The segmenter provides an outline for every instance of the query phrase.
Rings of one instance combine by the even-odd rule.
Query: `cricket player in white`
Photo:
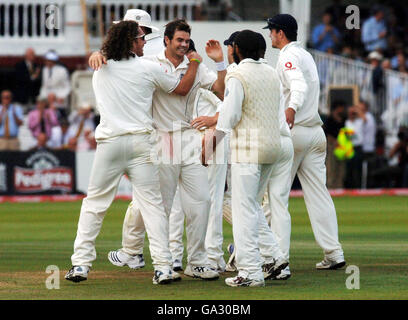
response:
[[[279,107],[279,82],[277,76],[273,77],[274,69],[259,61],[259,41],[255,32],[248,30],[244,30],[237,35],[234,45],[234,59],[238,66],[226,76],[226,84],[225,99],[219,115],[217,126],[215,132],[206,133],[206,143],[203,152],[203,157],[207,160],[212,151],[212,142],[215,135],[217,142],[227,132],[231,132],[231,146],[232,208],[233,232],[236,249],[236,264],[239,272],[237,276],[224,280],[228,286],[264,286],[264,274],[261,265],[266,264],[270,266],[267,277],[277,275],[288,264],[284,259],[274,236],[267,223],[260,204],[268,182],[281,152],[281,144],[278,115]],[[270,247],[269,261],[263,261],[259,248],[259,237],[261,233],[266,244],[267,239]]]
[[[179,183],[182,206],[187,218],[187,241],[188,263],[184,273],[189,276],[205,279],[218,279],[218,273],[210,269],[205,248],[205,238],[208,220],[208,213],[210,205],[210,194],[207,173],[207,169],[201,165],[200,159],[201,149],[201,133],[190,126],[193,113],[193,104],[198,88],[210,89],[216,92],[222,97],[224,89],[224,79],[226,72],[221,47],[217,41],[211,40],[207,43],[206,49],[207,55],[215,61],[223,65],[218,72],[218,76],[201,63],[193,88],[185,98],[181,99],[177,96],[158,90],[153,97],[153,116],[155,124],[162,133],[160,146],[166,147],[171,158],[169,163],[160,162],[160,176],[161,190],[166,212],[170,214],[178,182]],[[189,46],[190,36],[190,28],[184,20],[176,19],[168,24],[165,31],[166,49],[155,56],[144,57],[160,64],[166,73],[170,73],[182,78],[186,72],[189,62],[185,55]],[[137,203],[133,202],[128,210],[125,222],[133,225],[123,227],[123,248],[117,251],[110,252],[109,256],[114,255],[118,266],[124,260],[131,260],[136,251],[144,250],[140,246],[143,242],[141,219],[137,217]],[[134,226],[132,222],[137,222],[139,226]],[[135,243],[140,247],[135,250]]]
[[[297,41],[297,22],[290,14],[279,14],[268,20],[268,24],[265,28],[269,29],[273,47],[281,50],[276,67],[282,87],[282,103],[285,109],[286,120],[291,130],[294,149],[294,158],[291,175],[291,182],[297,174],[301,184],[307,209],[316,241],[324,252],[324,260],[316,264],[316,269],[335,269],[343,267],[345,263],[343,251],[338,239],[338,229],[336,213],[334,205],[326,186],[326,169],[325,165],[326,149],[326,138],[322,129],[322,122],[318,113],[319,91],[319,80],[316,65],[310,53],[303,49]],[[272,210],[272,225],[280,241],[282,250],[287,254],[290,244],[290,234],[287,227],[287,220],[278,214],[283,211]],[[286,273],[290,275],[290,271],[286,269]]]
[[[123,21],[111,27],[102,48],[107,57],[107,65],[94,73],[93,86],[101,119],[96,131],[95,136],[98,143],[89,183],[87,196],[83,201],[78,226],[77,236],[74,245],[74,253],[71,258],[73,266],[64,277],[68,280],[76,282],[86,280],[92,261],[96,259],[95,240],[100,231],[105,213],[114,199],[121,176],[126,173],[130,178],[147,231],[150,243],[150,249],[155,271],[153,279],[154,284],[170,283],[173,279],[171,268],[171,256],[168,245],[168,222],[161,195],[158,168],[151,162],[153,122],[151,114],[153,93],[158,88],[170,93],[187,94],[191,88],[200,62],[198,55],[194,56],[196,60],[190,62],[190,67],[181,83],[179,78],[165,73],[159,64],[140,59],[145,41],[143,31],[135,21]]]

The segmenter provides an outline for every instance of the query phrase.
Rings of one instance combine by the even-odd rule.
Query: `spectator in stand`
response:
[[[359,117],[363,120],[362,135],[363,144],[362,147],[364,161],[375,156],[375,149],[376,125],[376,121],[372,113],[369,112],[369,105],[367,101],[361,100],[357,106],[357,110]]]
[[[331,112],[329,116],[326,120],[323,126],[327,139],[327,153],[326,158],[327,180],[327,187],[330,189],[344,188],[344,184],[345,162],[340,160],[335,157],[334,152],[335,148],[338,146],[337,137],[341,128],[343,128],[345,124],[346,112],[346,107],[344,101],[337,101],[333,103],[331,108]]]
[[[10,90],[3,90],[1,93],[0,118],[0,151],[6,150],[11,151],[18,151],[20,146],[18,138],[19,128],[23,123],[24,119],[23,111],[21,107],[17,105],[12,103],[13,96]]]
[[[362,135],[363,145],[362,143],[363,161],[363,167],[367,175],[366,178],[366,187],[373,187],[372,182],[369,177],[372,170],[374,169],[376,160],[376,129],[377,131],[376,121],[372,113],[369,112],[369,105],[367,101],[361,100],[357,106],[359,117],[363,120]]]
[[[30,107],[36,102],[36,97],[38,96],[41,83],[41,66],[36,62],[36,58],[34,50],[32,48],[28,48],[25,52],[25,56],[23,61],[18,62],[15,66],[15,76],[16,82],[15,97],[15,101],[27,106]]]
[[[397,54],[397,55],[392,58],[391,61],[392,68],[397,71],[403,73],[408,73],[408,67],[407,65],[408,63],[405,57],[403,50],[400,50]]]
[[[400,127],[398,134],[398,141],[391,149],[389,155],[389,160],[396,156],[398,157],[398,161],[397,165],[388,165],[384,167],[374,170],[371,175],[378,183],[380,187],[401,187],[408,188],[408,139],[407,128]]]
[[[364,43],[365,49],[368,52],[379,50],[384,52],[387,48],[387,42],[386,40],[387,30],[384,18],[384,12],[382,8],[376,5],[373,10],[373,15],[363,23],[362,30],[362,42]]]
[[[318,25],[313,29],[312,36],[312,41],[315,49],[326,52],[330,49],[334,50],[339,42],[340,40],[340,34],[336,27],[333,26],[332,22],[332,18],[330,14],[326,12],[323,15],[322,19],[322,23]]]
[[[333,4],[326,8],[325,12],[329,13],[331,15],[333,23],[340,30],[344,28],[346,16],[346,7],[343,3],[342,5],[342,0],[332,0]]]
[[[37,142],[36,146],[35,146],[28,151],[32,151],[47,150],[51,150],[50,149],[47,144],[48,140],[48,138],[46,134],[42,132],[40,132],[37,137]]]
[[[391,64],[391,63],[390,59],[384,59],[381,64],[382,69],[384,70],[388,70],[392,69]]]
[[[94,149],[93,137],[93,133],[95,129],[94,118],[94,114],[92,110],[92,106],[88,103],[85,102],[80,106],[78,111],[75,111],[70,115],[69,120],[70,124],[68,136],[70,140],[72,138],[76,139],[77,151],[82,151]],[[73,145],[73,143],[70,144]]]
[[[45,133],[48,139],[51,137],[51,132],[53,127],[59,125],[56,112],[53,108],[49,108],[47,100],[42,100],[38,99],[36,106],[36,109],[32,110],[28,115],[28,126],[33,136],[37,138],[40,133]]]
[[[42,85],[40,91],[40,99],[48,99],[50,94],[55,95],[55,104],[58,110],[59,114],[63,116],[66,115],[65,109],[67,105],[68,96],[71,90],[69,78],[69,74],[67,70],[64,66],[57,64],[59,58],[56,52],[51,50],[46,53],[45,58],[45,66],[42,72]]]
[[[60,121],[60,125],[58,126],[53,127],[51,132],[51,136],[47,144],[49,148],[58,150],[62,149],[66,149],[68,148],[69,136],[68,134],[69,124],[68,120],[66,118],[62,118]]]
[[[346,172],[345,187],[354,189],[355,188],[361,188],[362,167],[363,153],[362,149],[363,143],[363,119],[359,115],[359,110],[357,106],[352,106],[348,108],[348,118],[345,123],[345,127],[353,130],[352,142],[354,150],[354,156],[346,162]]]

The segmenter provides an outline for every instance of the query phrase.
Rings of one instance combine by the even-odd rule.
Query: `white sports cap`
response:
[[[372,60],[374,59],[380,61],[383,59],[382,53],[381,55],[380,53],[376,51],[373,51],[368,55],[368,59]]]
[[[139,9],[128,9],[122,21],[133,21],[137,22],[141,27],[146,27],[152,29],[152,32],[157,32],[160,30],[159,29],[151,25],[151,16],[146,11]],[[113,21],[114,24],[121,22],[121,21]]]
[[[58,54],[54,51],[50,51],[52,50],[48,51],[45,55],[45,60],[53,61],[55,62],[59,60]]]

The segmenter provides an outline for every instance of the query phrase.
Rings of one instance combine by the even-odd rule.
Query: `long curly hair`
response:
[[[112,59],[116,61],[119,61],[123,59],[129,59],[129,57],[133,57],[136,55],[132,52],[133,46],[133,42],[138,35],[139,31],[139,26],[137,22],[133,21],[121,21],[120,23],[114,24],[109,28],[106,39],[104,41],[101,50],[102,54],[108,59]]]

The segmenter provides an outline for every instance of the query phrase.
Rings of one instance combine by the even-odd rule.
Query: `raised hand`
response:
[[[202,58],[197,52],[192,51],[190,52],[186,55],[189,60],[194,59],[198,59],[201,63],[203,59]]]
[[[206,49],[207,56],[216,62],[222,62],[224,59],[223,52],[220,44],[219,41],[215,40],[209,40],[206,44],[205,51]]]
[[[103,64],[107,64],[107,62],[106,57],[105,57],[98,51],[97,51],[93,53],[92,54],[90,57],[88,62],[90,67],[95,70],[99,70]]]

